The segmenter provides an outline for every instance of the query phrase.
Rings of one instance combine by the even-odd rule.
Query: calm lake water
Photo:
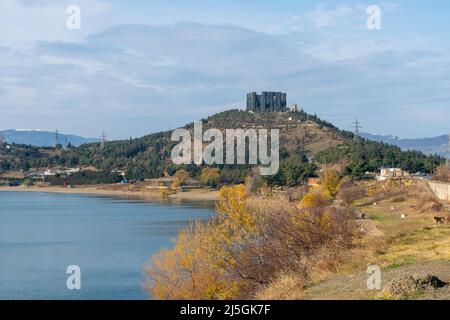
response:
[[[147,299],[149,295],[143,290],[145,264],[151,260],[152,255],[164,247],[168,247],[181,229],[193,220],[204,220],[214,214],[212,202],[151,203],[142,201],[96,196],[13,192],[0,192],[0,299]],[[78,265],[81,269],[81,290],[68,290],[66,286],[66,268],[70,265]]]

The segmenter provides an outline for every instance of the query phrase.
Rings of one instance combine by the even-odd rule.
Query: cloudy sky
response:
[[[450,132],[450,4],[448,0],[435,1],[401,0],[370,2],[298,0],[265,1],[259,0],[172,0],[168,1],[72,0],[0,0],[0,129],[19,128],[54,130],[96,137],[104,130],[111,139],[139,136],[156,131],[175,128],[186,123],[226,109],[245,106],[245,94],[250,91],[287,91],[289,103],[295,102],[310,113],[314,113],[344,129],[349,129],[355,117],[359,118],[365,131],[377,134],[393,134],[405,137],[418,137],[439,135]],[[381,30],[367,30],[368,5],[379,5],[382,15]],[[67,6],[77,4],[81,11],[81,30],[67,29]]]

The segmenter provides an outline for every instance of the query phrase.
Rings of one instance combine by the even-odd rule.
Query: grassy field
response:
[[[432,217],[449,214],[445,208],[437,210],[433,208],[435,200],[423,181],[416,181],[412,183],[399,185],[385,192],[382,199],[370,197],[359,199],[356,203],[358,210],[366,215],[367,219],[360,222],[365,231],[365,236],[357,242],[355,248],[346,254],[337,273],[330,276],[320,277],[304,291],[304,297],[310,299],[373,299],[396,298],[421,299],[450,299],[450,290],[448,286],[442,289],[428,290],[405,297],[394,297],[383,295],[382,290],[368,290],[366,283],[368,276],[366,272],[368,265],[378,265],[382,271],[382,283],[385,287],[391,280],[403,278],[413,274],[423,273],[435,275],[445,282],[450,282],[450,224],[435,226]],[[402,220],[402,214],[408,216]]]

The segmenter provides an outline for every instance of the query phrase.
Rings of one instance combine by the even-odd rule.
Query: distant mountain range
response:
[[[361,133],[362,137],[368,140],[380,142],[398,146],[403,150],[416,150],[421,151],[426,154],[437,154],[444,157],[448,156],[447,152],[448,144],[448,135],[442,135],[437,137],[425,138],[408,139],[404,138],[400,138],[396,136],[390,135],[383,136],[381,135],[374,135],[367,133]]]
[[[437,154],[444,157],[448,156],[447,151],[448,139],[448,135],[444,135],[428,138],[418,138],[414,139],[402,138],[391,135],[375,135],[368,133],[361,133],[362,137],[368,140],[380,142],[398,146],[403,150],[417,150],[429,155]],[[41,130],[15,129],[0,131],[0,138],[3,138],[6,142],[11,143],[30,145],[41,147],[50,147],[55,145],[55,133]],[[58,142],[63,145],[70,142],[70,144],[77,147],[83,144],[88,143],[100,142],[102,140],[95,138],[88,138],[75,135],[65,134],[60,133],[58,136]]]
[[[10,130],[0,131],[0,138],[11,144],[12,143],[20,144],[31,145],[39,147],[50,147],[55,145],[55,132],[50,132],[38,130],[18,129],[12,129]],[[82,144],[88,143],[99,142],[101,139],[91,138],[87,138],[75,135],[65,134],[60,133],[58,136],[58,143],[64,145],[69,143],[74,146],[79,146]]]

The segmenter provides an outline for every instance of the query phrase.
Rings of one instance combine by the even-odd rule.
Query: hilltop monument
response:
[[[247,95],[247,111],[260,112],[282,112],[286,111],[287,100],[286,99],[286,93],[278,92],[266,92],[262,91],[260,95],[255,92],[249,93]]]

